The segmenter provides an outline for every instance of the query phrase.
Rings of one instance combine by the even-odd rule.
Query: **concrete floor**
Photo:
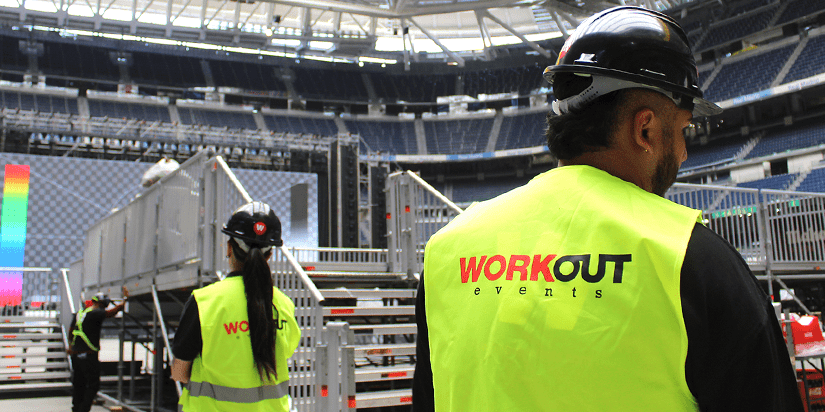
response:
[[[0,400],[0,411],[31,412],[66,412],[71,411],[71,396],[63,397],[32,398],[24,399],[18,399]],[[109,409],[98,405],[93,405],[91,412],[109,412]]]

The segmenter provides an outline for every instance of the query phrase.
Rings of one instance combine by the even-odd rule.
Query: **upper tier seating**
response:
[[[793,173],[791,174],[783,174],[769,177],[754,181],[741,183],[737,184],[738,187],[760,189],[786,190],[800,174],[798,173]]]
[[[206,85],[202,68],[200,64],[200,59],[168,54],[154,53],[132,52],[133,63],[130,69],[132,79],[139,83],[155,85],[164,85],[178,87],[193,87]]]
[[[359,101],[368,101],[369,98],[367,90],[360,73],[353,71],[334,70],[324,69],[298,69],[294,70],[296,77],[294,85],[297,93],[304,98],[310,98]]]
[[[739,141],[722,144],[717,144],[710,147],[688,147],[688,156],[686,161],[682,163],[681,170],[685,170],[701,166],[713,164],[724,160],[733,159],[736,154],[743,148],[745,142]]]
[[[825,72],[825,35],[821,35],[809,39],[806,45],[797,59],[792,66],[782,82],[787,83],[813,76]]]
[[[705,98],[717,102],[767,89],[778,74],[797,44],[792,44],[771,51],[748,57],[742,60],[724,65],[705,93]]]
[[[92,117],[99,117],[120,118],[144,120],[150,122],[160,121],[168,123],[171,122],[168,107],[164,105],[138,104],[119,102],[88,99],[89,112]]]
[[[119,68],[111,61],[108,49],[88,45],[74,44],[58,42],[46,42],[44,46],[44,56],[38,59],[38,67],[46,75],[80,78],[118,82],[120,78]]]
[[[272,66],[267,65],[242,62],[236,62],[221,60],[210,60],[209,65],[215,85],[219,87],[233,87],[250,90],[280,91],[285,92],[287,89],[285,84],[275,76],[275,72]]]
[[[453,183],[453,190],[452,201],[458,203],[465,203],[488,200],[525,184],[529,182],[530,178],[507,177],[509,178],[489,178],[482,181],[472,180],[457,181]]]
[[[20,39],[15,37],[0,36],[0,52],[2,56],[2,60],[0,60],[0,67],[5,70],[9,70],[23,72],[28,69],[28,57],[20,51],[19,46]]]
[[[802,192],[825,192],[825,168],[819,168],[811,171],[811,172],[803,181],[797,188],[796,190]]]
[[[37,111],[43,113],[49,113],[78,114],[77,99],[59,96],[23,93],[8,90],[6,91],[1,91],[0,95],[2,99],[2,107],[12,109],[17,109],[31,111]]]
[[[481,119],[439,120],[424,121],[424,126],[427,144],[428,154],[468,154],[484,152],[492,129],[493,118],[483,118]]]
[[[258,128],[251,113],[232,111],[211,110],[207,109],[178,107],[178,112],[180,117],[181,123],[195,125],[208,125],[218,127],[227,127],[233,129],[242,129],[257,130]]]
[[[456,77],[453,75],[419,75],[413,74],[397,75],[385,73],[371,73],[370,76],[371,81],[379,98],[383,98],[388,102],[396,101],[417,102],[436,102],[438,96],[444,96],[455,95],[456,89]]]
[[[332,119],[280,115],[270,115],[268,114],[264,116],[265,124],[270,131],[303,134],[312,134],[326,136],[332,136],[337,135],[338,131],[337,127]]]
[[[547,144],[545,135],[547,111],[523,115],[509,116],[503,117],[499,134],[495,149],[500,150],[512,149],[529,147],[544,146]]]
[[[405,154],[414,155],[418,154],[416,135],[413,121],[409,120],[405,121],[398,120],[394,121],[379,121],[345,120],[345,124],[348,130],[352,133],[360,135],[362,140],[361,149],[361,153],[376,152],[381,152],[385,154]]]
[[[754,148],[745,158],[750,159],[802,148],[816,146],[825,142],[825,124],[815,124],[782,129],[764,136]]]
[[[780,17],[777,21],[775,25],[778,26],[782,25],[808,15],[813,15],[817,12],[825,9],[825,3],[821,0],[792,0],[787,2],[788,4]]]
[[[735,40],[760,31],[766,28],[775,12],[778,5],[757,13],[725,22],[710,29],[710,31],[704,39],[698,46],[697,50],[702,50]]]
[[[463,85],[463,94],[476,97],[480,94],[492,94],[518,92],[521,96],[530,94],[533,90],[537,89],[543,84],[543,79],[542,74],[545,67],[535,66],[528,66],[505,69],[491,70],[484,70],[462,73],[461,77]]]

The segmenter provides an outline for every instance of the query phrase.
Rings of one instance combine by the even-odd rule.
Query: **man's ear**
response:
[[[633,140],[637,147],[641,150],[648,152],[652,151],[654,143],[651,139],[655,133],[655,125],[658,124],[658,119],[652,109],[645,107],[643,107],[636,112],[633,118]]]

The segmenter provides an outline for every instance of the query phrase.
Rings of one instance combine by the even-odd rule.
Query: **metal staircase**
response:
[[[69,362],[65,349],[64,335],[57,317],[10,316],[1,316],[0,321],[0,335],[3,339],[0,345],[0,395],[7,393],[24,391],[66,389],[71,388]]]

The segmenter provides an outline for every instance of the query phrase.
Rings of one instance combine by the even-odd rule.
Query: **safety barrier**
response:
[[[389,271],[406,273],[410,279],[416,274],[420,274],[423,268],[423,254],[426,243],[433,234],[448,223],[463,210],[414,173],[409,171],[392,173],[387,177],[388,249]]]
[[[132,119],[100,117],[83,117],[76,115],[45,113],[13,109],[2,109],[2,127],[9,129],[38,133],[48,133],[75,136],[90,136],[102,138],[160,142],[196,145],[214,145],[275,150],[301,149],[310,150],[327,150],[334,140],[341,139],[351,142],[358,142],[358,136],[345,135],[322,137],[318,135],[268,132],[257,130],[231,129],[201,125],[176,124],[160,122],[148,122]]]
[[[320,388],[322,384],[318,368],[318,345],[323,342],[323,313],[321,303],[325,299],[309,278],[299,263],[285,247],[281,246],[274,251],[271,266],[275,286],[292,299],[296,306],[295,311],[296,320],[301,329],[302,334],[298,350],[290,360],[290,395],[293,400],[293,404],[297,411],[302,412],[321,411],[316,403],[321,392]]]

